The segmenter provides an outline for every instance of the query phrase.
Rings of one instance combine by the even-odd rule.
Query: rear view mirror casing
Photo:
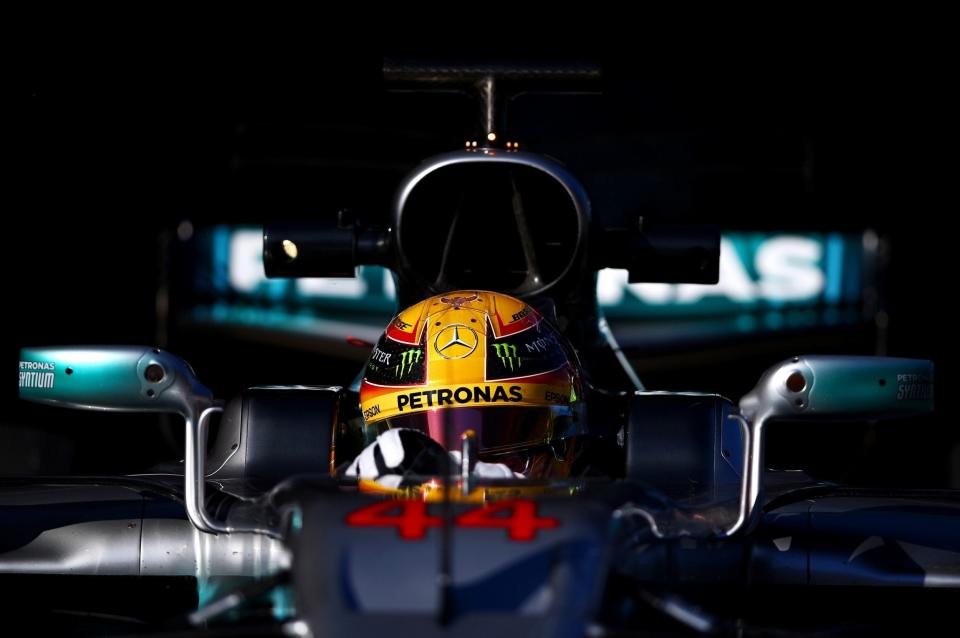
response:
[[[763,470],[763,430],[768,421],[787,418],[794,420],[811,419],[850,420],[883,419],[922,415],[933,411],[933,362],[928,360],[834,355],[808,355],[793,358],[767,369],[753,390],[740,400],[740,410],[750,425],[750,454],[748,466],[747,529],[755,527],[759,520],[763,498],[762,482]]]

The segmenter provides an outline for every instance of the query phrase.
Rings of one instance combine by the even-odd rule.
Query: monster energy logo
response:
[[[500,360],[504,368],[509,367],[511,371],[512,371],[521,366],[521,358],[517,356],[517,349],[515,345],[509,344],[499,344],[495,343],[493,346],[497,355]]]
[[[420,362],[422,355],[421,351],[418,349],[410,349],[400,353],[400,361],[399,365],[395,366],[397,377],[402,377],[411,370],[414,364]]]

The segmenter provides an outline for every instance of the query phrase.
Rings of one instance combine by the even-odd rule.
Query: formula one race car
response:
[[[424,161],[399,185],[388,226],[370,227],[345,216],[308,224],[267,224],[263,231],[264,268],[273,277],[349,277],[358,265],[380,264],[394,271],[400,308],[352,386],[259,386],[225,402],[216,399],[185,361],[159,348],[130,346],[25,348],[20,354],[20,398],[74,409],[169,413],[185,421],[184,458],[149,473],[125,476],[5,477],[0,482],[0,568],[8,614],[28,614],[37,630],[101,634],[362,636],[421,635],[639,636],[709,633],[741,635],[872,634],[948,618],[960,580],[960,495],[947,491],[854,489],[764,467],[764,435],[774,421],[849,421],[922,415],[933,410],[933,363],[911,359],[804,355],[774,364],[738,403],[714,394],[651,391],[644,387],[613,339],[597,304],[596,271],[624,267],[632,281],[709,284],[718,281],[720,232],[707,227],[603,227],[583,185],[558,162],[502,141],[499,100],[512,82],[581,90],[597,78],[598,69],[430,68],[388,65],[384,75],[396,85],[478,88],[484,108],[483,141]],[[483,249],[493,238],[503,250],[493,259]]]

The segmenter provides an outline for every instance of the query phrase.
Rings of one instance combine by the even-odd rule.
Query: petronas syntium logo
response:
[[[509,344],[500,344],[493,344],[496,354],[504,368],[508,367],[512,371],[519,369],[521,365],[521,359],[517,354],[517,349],[515,345]]]
[[[411,370],[415,363],[419,363],[422,357],[422,352],[418,349],[410,349],[400,353],[400,363],[396,366],[395,366],[397,377],[402,377]]]

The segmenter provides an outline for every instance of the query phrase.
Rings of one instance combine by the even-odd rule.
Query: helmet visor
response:
[[[488,406],[484,407],[462,407],[432,410],[397,416],[386,420],[388,427],[414,429],[420,431],[451,450],[459,449],[462,435],[471,429],[475,434],[479,452],[506,452],[550,443],[554,439],[569,435],[575,428],[576,415],[572,408],[565,406],[536,407],[514,406]]]

